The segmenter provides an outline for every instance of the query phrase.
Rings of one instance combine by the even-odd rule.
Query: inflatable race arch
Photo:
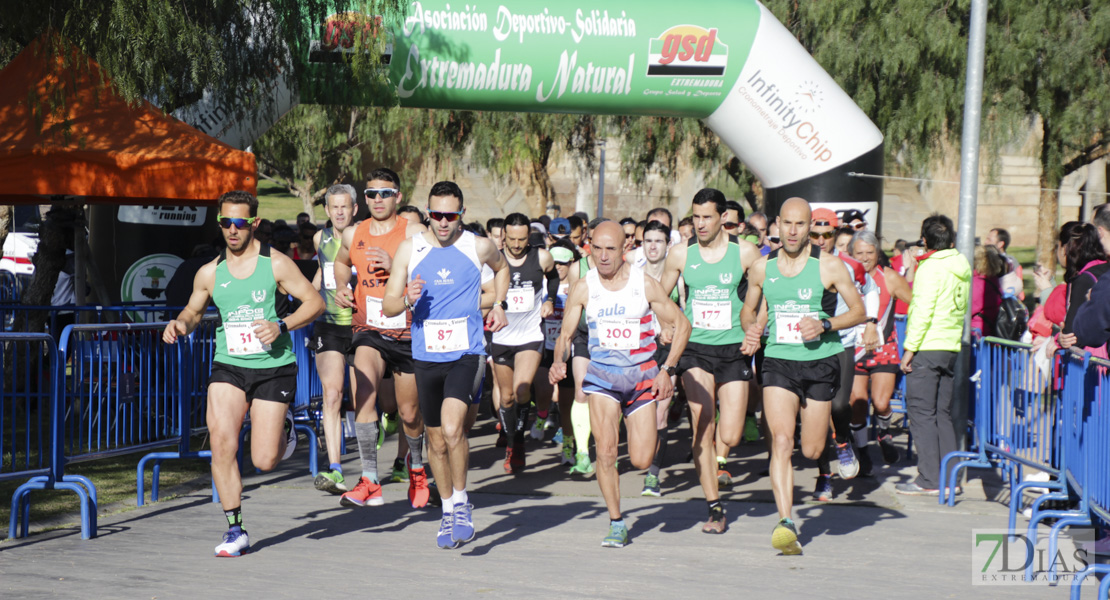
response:
[[[474,1],[412,0],[405,8],[405,18],[383,23],[360,14],[333,14],[325,23],[308,25],[300,48],[293,48],[299,86],[296,94],[274,82],[274,117],[233,123],[219,107],[206,100],[177,114],[180,118],[233,146],[244,149],[296,103],[373,104],[393,94],[403,107],[534,112],[646,115],[702,118],[763,183],[768,212],[773,217],[784,199],[797,195],[816,203],[863,209],[870,223],[879,224],[882,179],[850,177],[849,172],[883,175],[883,141],[880,131],[765,6],[754,0],[598,2]],[[360,28],[384,27],[390,91],[347,90],[333,84],[347,78],[338,72]]]

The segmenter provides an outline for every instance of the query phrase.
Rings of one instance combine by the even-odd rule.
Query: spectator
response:
[[[585,222],[577,213],[568,218],[570,229],[569,238],[580,251],[586,250],[586,246],[588,239],[585,233]]]
[[[1096,228],[1105,253],[1110,257],[1110,203],[1105,203],[1095,208],[1093,212],[1091,222]]]
[[[636,220],[629,217],[619,220],[624,233],[624,244],[623,253],[626,254],[633,250],[637,224]]]
[[[993,246],[980,245],[975,247],[972,286],[972,311],[971,326],[973,336],[977,339],[984,336],[993,336],[1003,296],[998,278],[1004,273],[1007,268],[1000,252]]]
[[[1110,268],[1096,227],[1087,223],[1077,223],[1069,231],[1069,238],[1064,243],[1066,292],[1065,293],[1065,317],[1058,340],[1060,347],[1069,348],[1076,343],[1077,337],[1075,333],[1074,321],[1076,314],[1081,306],[1086,301],[1097,282]],[[1093,347],[1087,349],[1094,351],[1099,348]]]
[[[907,241],[903,239],[898,239],[895,243],[893,248],[894,254],[898,255],[905,251],[908,245]]]
[[[943,215],[933,215],[924,220],[921,230],[927,252],[918,259],[919,265],[909,311],[901,370],[907,374],[907,414],[918,455],[918,475],[916,480],[896,485],[897,493],[912,495],[938,495],[940,487],[940,459],[948,453],[956,450],[956,433],[951,413],[955,363],[960,350],[964,321],[968,308],[972,274],[967,260],[954,249],[955,230],[951,220]]]
[[[779,227],[776,221],[769,225],[768,230],[767,245],[770,251],[777,250],[783,246],[779,232]]]
[[[255,232],[255,236],[261,243],[270,244],[272,237],[274,226],[272,222],[266,219],[261,219]]]
[[[297,215],[296,221],[298,226],[300,226],[306,223],[311,223],[312,219],[310,215],[306,212],[302,212]]]
[[[397,215],[407,219],[414,224],[418,224],[427,225],[426,217],[420,209],[413,205],[405,205],[397,208]]]
[[[757,244],[760,248],[762,256],[769,254],[771,250],[767,244],[768,226],[768,221],[766,216],[763,212],[757,211],[750,214],[748,218],[748,224],[758,231],[759,236]]]
[[[1007,230],[999,228],[989,230],[984,244],[996,247],[1000,253],[1007,266],[1005,273],[1001,276],[1000,283],[1004,295],[1012,295],[1024,301],[1023,271],[1020,263],[1006,254],[1012,238]]]
[[[286,255],[290,258],[293,258],[293,253],[292,246],[296,244],[298,240],[298,233],[291,228],[282,221],[276,221],[273,232],[272,243],[272,247],[276,250]],[[284,225],[278,226],[278,222]]]
[[[866,229],[868,224],[866,220],[863,212],[857,209],[849,209],[844,211],[840,219],[841,223],[852,230],[854,235],[854,232]]]
[[[846,255],[850,255],[849,248],[851,244],[855,231],[852,227],[843,225],[835,230],[835,239],[834,246],[839,252]]]
[[[299,225],[299,237],[293,252],[293,256],[294,260],[315,260],[316,254],[313,239],[318,229],[313,223],[307,221]]]
[[[486,224],[486,229],[490,239],[492,240],[499,251],[504,251],[504,239],[503,235],[504,225],[504,218],[490,218]]]

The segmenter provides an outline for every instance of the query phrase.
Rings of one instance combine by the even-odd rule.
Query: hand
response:
[[[1068,349],[1075,345],[1077,341],[1077,336],[1073,333],[1066,334],[1062,333],[1058,336],[1058,343],[1059,347],[1064,349]]]
[[[358,308],[354,300],[354,292],[349,288],[337,290],[335,297],[337,305],[343,308],[350,308],[357,312]]]
[[[758,323],[754,323],[748,327],[745,333],[745,337],[741,345],[741,352],[747,356],[752,356],[758,351],[761,345],[762,328]]]
[[[913,351],[904,351],[902,360],[900,366],[902,372],[907,374],[912,372],[912,361],[915,354]]]
[[[673,393],[673,386],[670,375],[660,366],[659,372],[653,381],[652,388],[652,394],[655,399],[670,399]]]
[[[874,323],[867,323],[864,329],[862,340],[867,351],[872,352],[878,349],[881,345],[877,325]]]
[[[1034,279],[1035,287],[1038,293],[1042,292],[1050,286],[1051,280],[1051,273],[1040,264],[1037,264],[1034,270]]]
[[[256,339],[264,345],[270,345],[277,339],[280,334],[280,327],[277,322],[260,319],[256,319],[253,323],[253,327]]]
[[[421,296],[425,282],[418,274],[408,285],[406,292],[409,307],[415,307]]]
[[[824,329],[820,321],[812,317],[806,317],[802,318],[799,324],[799,331],[804,341],[813,341],[819,339],[824,331]]]
[[[174,343],[177,341],[177,337],[187,335],[187,329],[184,322],[177,320],[172,320],[167,323],[163,333],[163,341],[166,343]]]
[[[391,270],[392,262],[392,257],[384,249],[377,247],[372,247],[366,251],[366,255],[370,267],[373,268],[381,269],[387,272]]]
[[[554,362],[549,369],[549,383],[554,386],[567,377],[567,366],[565,362]]]
[[[673,340],[675,331],[675,327],[667,327],[661,326],[660,331],[658,337],[660,344],[666,346],[671,344]]]
[[[489,312],[486,318],[486,322],[491,332],[496,332],[507,326],[507,318],[503,309],[499,303],[496,303]]]
[[[554,304],[552,300],[548,299],[541,306],[540,310],[540,314],[541,318],[545,319],[551,315],[554,311]]]

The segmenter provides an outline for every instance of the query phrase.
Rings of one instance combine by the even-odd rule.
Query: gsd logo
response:
[[[694,25],[678,25],[669,29],[650,41],[647,76],[723,76],[727,65],[728,46],[717,39],[717,28],[707,29]]]
[[[719,279],[722,285],[726,285],[730,284],[733,279],[733,273],[719,273]]]
[[[255,303],[259,303],[263,302],[266,298],[266,290],[255,290],[251,292],[251,296]]]
[[[813,290],[810,288],[798,289],[798,295],[801,300],[806,301],[810,300],[812,298]]]

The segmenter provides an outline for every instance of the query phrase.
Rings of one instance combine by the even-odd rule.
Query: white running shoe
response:
[[[238,557],[250,551],[250,546],[247,531],[239,528],[230,529],[223,535],[223,542],[215,547],[215,557]]]

